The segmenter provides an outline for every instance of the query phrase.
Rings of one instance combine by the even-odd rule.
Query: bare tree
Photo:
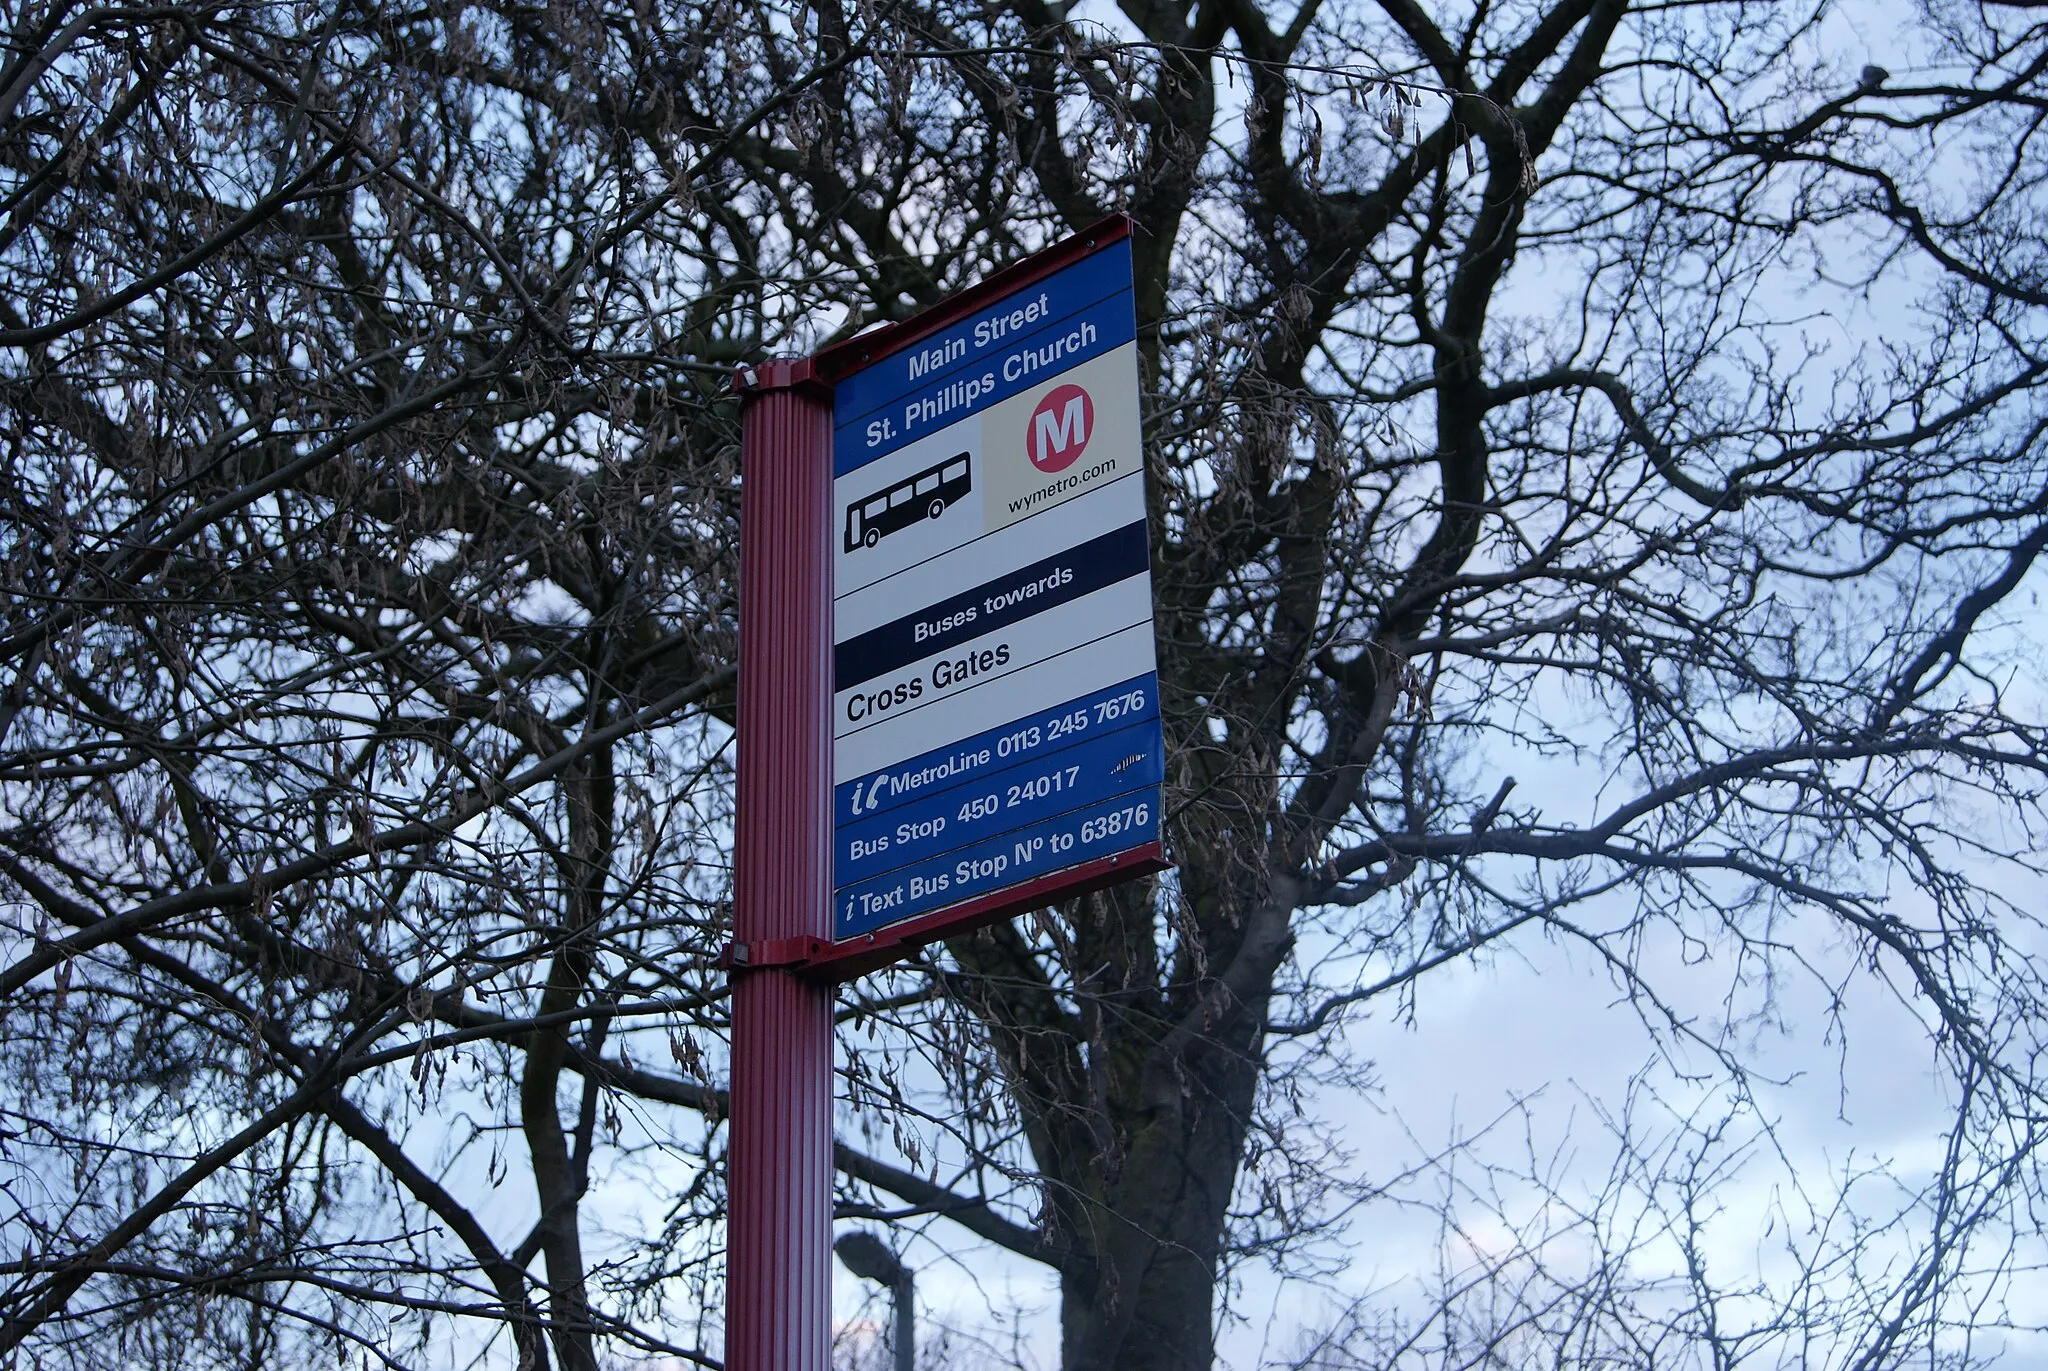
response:
[[[701,1153],[705,1129],[622,1117],[618,1084],[662,1060],[661,1098],[709,1108],[721,906],[735,475],[715,393],[719,368],[773,339],[758,277],[777,268],[695,207],[723,141],[776,108],[735,109],[731,126],[684,126],[663,82],[710,79],[715,58],[688,31],[649,41],[596,9],[574,21],[517,10],[301,6],[13,9],[6,99],[5,758],[7,1252],[0,1348],[51,1365],[254,1365],[365,1353],[395,1364],[498,1346],[507,1365],[595,1367],[601,1345],[695,1356],[700,1311],[663,1309],[670,1278],[706,1256],[682,1239],[716,1200],[686,1189],[598,1251],[591,1188],[638,1182],[636,1153]]]
[[[1094,25],[1054,8],[911,18],[979,113],[1011,138],[1037,204],[1071,227],[1114,207],[1136,216],[1169,735],[1177,746],[1176,879],[956,942],[926,969],[961,1021],[891,1012],[952,1085],[948,1194],[878,1184],[1060,1271],[1068,1368],[1207,1366],[1220,1273],[1234,1256],[1276,1254],[1308,1234],[1326,1176],[1291,1083],[1346,1069],[1346,1015],[1398,1000],[1436,969],[1545,935],[1583,944],[1666,1043],[1751,1088],[1744,1021],[1688,1018],[1668,1000],[1660,936],[1729,967],[1731,1001],[1767,1017],[1778,978],[1828,978],[1801,943],[1837,940],[1920,1016],[1955,1105],[1952,1165],[1899,1224],[1919,1239],[1905,1275],[1847,1277],[1856,1227],[1814,1268],[1869,1288],[1809,1331],[1848,1364],[1955,1350],[1975,1313],[1971,1234],[2022,1229],[2012,1208],[2036,1194],[2038,924],[2005,894],[2030,879],[2043,754],[2032,644],[2000,622],[2048,539],[2041,441],[2036,111],[2045,31],[1971,6],[1931,6],[1912,33],[1916,73],[1867,72],[1815,6],[1549,3],[1431,12],[1391,1],[1331,9],[1132,5]],[[1570,761],[1581,789],[1518,792],[1508,768],[1528,752]],[[823,185],[806,165],[741,148],[780,184]],[[844,169],[882,121],[828,123]],[[1010,1195],[1010,1229],[982,1217],[992,1194]]]
[[[470,1359],[576,1368],[640,1356],[713,1359],[726,766],[737,476],[723,370],[907,313],[1111,209],[1134,215],[1177,873],[964,939],[848,994],[847,1094],[883,1131],[840,1145],[848,1214],[936,1221],[1058,1270],[1068,1369],[1206,1367],[1233,1262],[1293,1263],[1345,1210],[1302,1091],[1365,1073],[1347,1026],[1452,966],[1546,936],[1586,948],[1675,1056],[1709,1063],[1735,1097],[1759,1084],[1742,1021],[1681,1012],[1662,939],[1724,960],[1735,999],[1768,1016],[1781,978],[1836,975],[1804,952],[1821,940],[1919,1015],[1954,1102],[1949,1161],[1886,1230],[1911,1259],[1859,1267],[1859,1224],[1833,1225],[1778,1308],[1847,1365],[1947,1354],[1982,1312],[1974,1245],[2037,1194],[2039,929],[2012,882],[2031,878],[2043,759],[2037,665],[2017,610],[2047,534],[2037,124],[2048,33],[2025,8],[1927,0],[1897,54],[1856,51],[1817,3],[1510,0],[1455,9],[1388,0],[1266,11],[1250,4],[754,6],[11,6],[0,92],[0,434],[4,434],[0,873],[6,892],[2,1348],[50,1365],[250,1365],[351,1347],[395,1365]],[[1594,1272],[1483,1266],[1486,1317],[1554,1357],[1732,1348],[1617,1293],[1546,1323],[1561,1290],[1629,1291],[1640,1249],[1610,1225]],[[1575,768],[1576,793],[1516,788],[1508,768],[1533,752]],[[1664,1205],[1682,1168],[1636,1167],[1616,1183]],[[1672,1308],[1709,1309],[1729,1276],[1704,1268]]]

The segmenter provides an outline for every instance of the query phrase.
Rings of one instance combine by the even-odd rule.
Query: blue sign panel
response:
[[[834,384],[834,937],[841,941],[970,901],[999,908],[1012,886],[1054,899],[1067,871],[1157,846],[1165,763],[1154,650],[1129,242],[1114,233],[1107,243],[892,352],[879,334],[873,362]]]
[[[939,908],[1026,882],[1058,870],[1157,841],[1159,792],[1156,785],[1066,812],[1019,830],[952,849],[866,881],[839,888],[834,895],[834,937],[844,939]]]
[[[1132,342],[1135,336],[1129,241],[1121,240],[1099,252],[838,383],[834,395],[834,475],[840,476],[1100,355]]]
[[[1085,724],[1089,713],[1100,719],[1100,697],[1094,710],[1079,700],[980,744],[980,751],[991,752],[1004,741],[1014,741],[1013,755],[975,775],[838,826],[834,885],[846,885],[954,846],[1004,832],[1060,810],[1074,808],[1142,787],[1156,787],[1164,776],[1156,709],[1116,724],[1097,723],[1092,732]],[[1148,679],[1111,698],[1112,704],[1140,694],[1150,702],[1157,694]],[[1060,723],[1070,728],[1059,740],[1033,749],[1029,743]]]

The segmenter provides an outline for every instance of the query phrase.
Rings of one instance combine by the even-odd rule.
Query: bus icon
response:
[[[935,519],[972,489],[969,453],[964,452],[847,506],[844,550],[849,553],[862,546],[874,547],[882,537],[927,518]]]

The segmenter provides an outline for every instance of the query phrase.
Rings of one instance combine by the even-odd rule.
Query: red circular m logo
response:
[[[1031,415],[1026,437],[1026,453],[1036,468],[1047,473],[1058,473],[1078,459],[1087,444],[1093,428],[1093,404],[1088,392],[1075,384],[1062,384],[1043,397]]]

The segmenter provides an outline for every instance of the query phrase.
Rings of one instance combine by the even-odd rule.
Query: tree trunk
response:
[[[541,1214],[533,1237],[546,1264],[551,1336],[562,1371],[596,1371],[596,1345],[588,1302],[579,1221],[580,1201],[587,1189],[599,1085],[586,1075],[573,1140],[561,1122],[558,1089],[570,1046],[567,1026],[549,1025],[531,1033],[521,1095],[522,1126],[529,1146]],[[610,748],[599,748],[566,785],[569,842],[559,866],[568,917],[539,1003],[541,1016],[564,1013],[581,1002],[592,964],[587,942],[601,920],[613,839],[615,787]],[[592,1032],[601,1039],[605,1020],[595,1019]]]
[[[1214,1363],[1213,1308],[1220,1244],[1249,1126],[1254,1082],[1251,1051],[1209,1042],[1202,1051],[1160,1066],[1161,1085],[1176,1097],[1159,1103],[1129,1139],[1123,1157],[1103,1160],[1091,1182],[1101,1187],[1102,1201],[1088,1215],[1089,1228],[1067,1238],[1075,1253],[1062,1268],[1063,1367],[1068,1371],[1206,1371]]]
[[[1260,972],[1256,995],[1235,998],[1221,978],[1160,977],[1148,889],[1125,887],[1083,900],[1073,916],[1076,954],[1091,970],[1082,983],[1128,987],[1081,1000],[1081,1017],[1063,1015],[1017,930],[1006,925],[954,940],[952,948],[963,972],[955,991],[987,1026],[1005,1063],[1044,1184],[1049,1246],[1061,1275],[1064,1371],[1207,1371],[1214,1359],[1212,1316],[1221,1244],[1253,1114],[1270,969]],[[1278,959],[1259,943],[1275,922],[1269,917],[1234,920],[1238,943],[1265,965]]]

